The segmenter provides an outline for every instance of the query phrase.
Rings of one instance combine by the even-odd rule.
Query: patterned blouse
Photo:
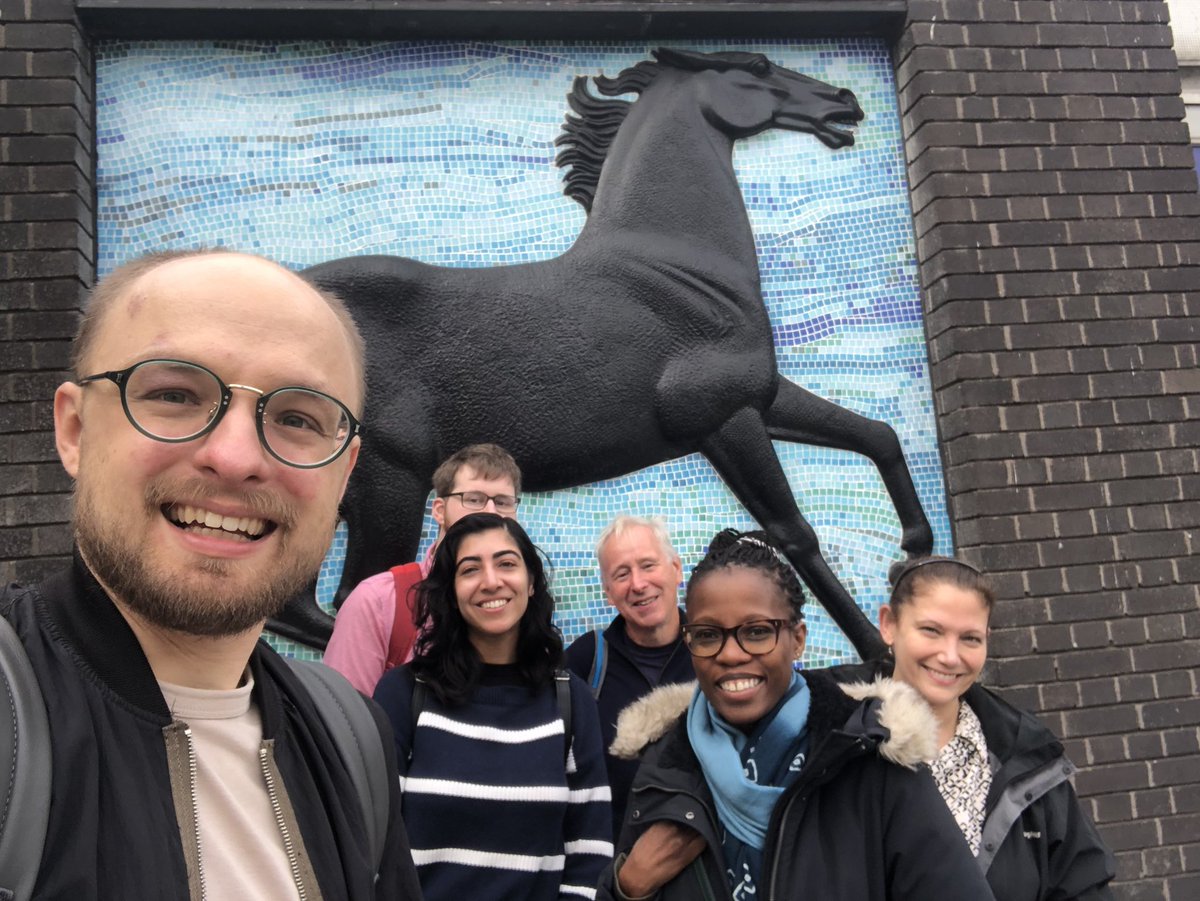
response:
[[[986,801],[992,779],[985,737],[978,717],[967,703],[961,702],[954,736],[941,750],[931,766],[937,787],[968,842],[974,855],[979,856]]]

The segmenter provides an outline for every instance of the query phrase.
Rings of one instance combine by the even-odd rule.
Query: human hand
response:
[[[627,898],[634,899],[651,896],[676,876],[706,849],[705,839],[693,829],[672,822],[660,821],[653,824],[640,836],[616,873],[618,891]]]

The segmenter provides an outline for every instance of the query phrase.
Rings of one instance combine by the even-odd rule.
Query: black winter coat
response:
[[[829,901],[983,901],[993,897],[927,769],[910,769],[935,746],[933,716],[914,691],[896,682],[842,688],[826,675],[804,672],[811,692],[809,723],[811,750],[797,781],[785,790],[771,815],[756,901],[799,899]],[[684,685],[658,691],[623,716],[617,741],[620,750],[630,752],[641,736],[661,735],[646,751],[634,785],[618,849],[627,853],[640,833],[653,822],[666,819],[698,830],[708,843],[705,852],[659,892],[662,901],[731,898],[722,852],[721,831],[712,796],[687,736],[685,709],[692,693]],[[601,882],[598,899],[617,899],[612,867]]]
[[[690,654],[679,634],[657,682],[651,683],[631,659],[629,653],[630,641],[626,634],[624,616],[617,616],[604,631],[606,661],[603,681],[596,701],[600,716],[601,734],[605,750],[605,758],[612,795],[613,837],[615,841],[623,821],[629,791],[639,762],[616,757],[607,751],[615,737],[617,719],[622,710],[660,685],[690,682],[695,678]],[[587,632],[575,640],[566,650],[567,667],[587,683],[590,679],[596,651],[596,637],[594,632]],[[685,621],[680,610],[680,622]]]
[[[1115,861],[1079,803],[1069,779],[1075,770],[1058,739],[1032,715],[1016,708],[977,683],[963,696],[979,719],[983,730],[993,777],[986,804],[979,866],[986,874],[997,901],[1065,901],[1072,898],[1099,901],[1113,898],[1107,884],[1115,876]],[[891,675],[892,663],[883,662],[835,668],[830,672],[842,682]]]
[[[33,899],[190,901],[199,885],[190,876],[171,778],[167,743],[178,745],[179,733],[139,643],[108,596],[76,556],[74,567],[35,587],[0,592],[0,613],[10,620],[23,643],[45,699],[51,734],[52,793],[48,829]],[[261,715],[265,745],[285,786],[322,901],[359,901],[421,898],[401,815],[398,784],[393,778],[384,863],[376,883],[360,798],[310,697],[283,660],[261,641],[248,662],[254,679],[253,700]],[[390,768],[396,771],[391,730],[381,711],[372,704]]]

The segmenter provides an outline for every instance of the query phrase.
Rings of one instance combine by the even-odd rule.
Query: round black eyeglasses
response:
[[[732,628],[725,628],[704,624],[686,624],[682,626],[684,642],[692,656],[702,658],[716,657],[721,652],[730,636],[734,638],[741,649],[748,654],[758,656],[769,653],[777,646],[780,629],[789,621],[781,619],[768,619],[748,622]]]
[[[234,388],[257,393],[255,419],[259,440],[270,455],[288,466],[307,469],[325,466],[342,454],[363,426],[340,400],[313,389],[287,386],[269,392],[247,385],[223,383],[217,375],[201,365],[174,359],[150,359],[121,370],[99,373],[78,379],[80,385],[106,380],[117,384],[126,418],[142,435],[161,442],[178,443],[194,440],[214,430],[228,409]]]

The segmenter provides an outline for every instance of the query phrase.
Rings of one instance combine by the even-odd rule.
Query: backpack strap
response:
[[[416,640],[416,628],[413,622],[413,609],[409,602],[410,591],[423,580],[420,564],[414,562],[391,568],[395,591],[395,608],[387,658],[385,662],[385,672],[406,662]]]
[[[570,687],[570,673],[563,668],[555,672],[556,701],[560,718],[564,727],[564,767],[569,759],[572,740],[572,711]]]
[[[387,768],[382,736],[366,701],[341,674],[322,664],[293,658],[287,658],[293,672],[308,691],[324,723],[351,778],[363,812],[370,854],[377,874],[382,866],[388,822],[390,781]]]
[[[25,650],[10,622],[0,615],[0,790],[5,794],[0,811],[0,900],[26,901],[31,897],[40,868],[47,830],[52,784],[51,739],[43,695]]]
[[[413,689],[410,702],[411,722],[412,729],[409,743],[408,760],[411,764],[418,720],[425,703],[428,689],[424,677],[414,676]]]
[[[608,654],[603,631],[598,628],[593,630],[594,642],[594,652],[592,664],[588,676],[588,681],[593,697],[598,700],[606,674],[608,661]]]

